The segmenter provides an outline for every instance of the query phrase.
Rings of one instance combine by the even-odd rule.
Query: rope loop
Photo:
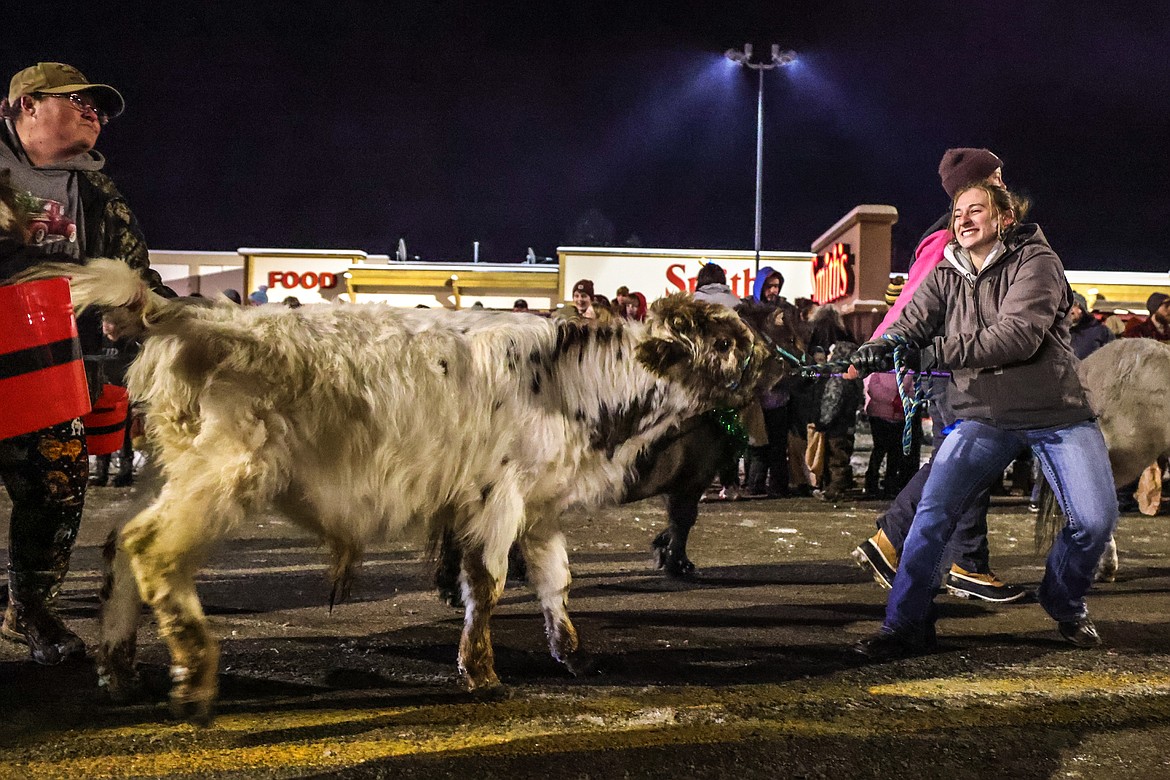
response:
[[[912,373],[905,359],[910,349],[910,343],[900,335],[886,333],[881,338],[894,343],[893,358],[895,379],[905,418],[902,441],[903,454],[909,454],[912,448],[913,432],[913,415],[927,406],[932,382],[929,378],[924,382],[922,373],[915,373],[911,389],[907,388],[905,378]]]

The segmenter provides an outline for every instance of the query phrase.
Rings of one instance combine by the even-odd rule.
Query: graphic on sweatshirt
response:
[[[17,195],[18,202],[27,214],[26,241],[30,246],[38,246],[48,243],[63,240],[73,243],[77,241],[77,225],[68,217],[62,204],[55,200],[40,198],[28,192]]]

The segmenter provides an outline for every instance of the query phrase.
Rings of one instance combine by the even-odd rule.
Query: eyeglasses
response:
[[[109,122],[110,116],[105,112],[98,108],[89,97],[77,92],[64,94],[56,93],[45,93],[35,93],[34,96],[42,98],[47,97],[68,99],[71,105],[82,113],[92,112],[96,117],[99,124],[103,126]]]

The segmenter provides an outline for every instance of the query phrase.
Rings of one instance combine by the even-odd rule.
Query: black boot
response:
[[[9,602],[0,629],[0,635],[10,640],[28,645],[32,659],[41,665],[56,665],[71,657],[85,657],[85,643],[64,625],[53,609],[53,601],[63,575],[52,572],[16,572],[9,570]]]
[[[100,455],[95,457],[95,467],[90,476],[88,482],[90,486],[106,486],[108,481],[110,460],[110,455]]]
[[[132,455],[128,457],[124,455],[120,459],[118,468],[112,482],[114,487],[127,487],[132,485],[134,480]]]

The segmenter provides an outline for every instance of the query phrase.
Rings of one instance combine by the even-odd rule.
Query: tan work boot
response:
[[[884,588],[890,589],[896,573],[899,559],[899,555],[883,530],[879,529],[876,534],[868,539],[852,551],[851,555],[860,567],[870,572],[876,582]]]
[[[945,585],[949,594],[962,598],[972,598],[995,603],[1010,603],[1024,598],[1027,594],[1027,590],[1020,586],[1004,583],[992,572],[983,573],[969,572],[954,564],[945,579]]]

